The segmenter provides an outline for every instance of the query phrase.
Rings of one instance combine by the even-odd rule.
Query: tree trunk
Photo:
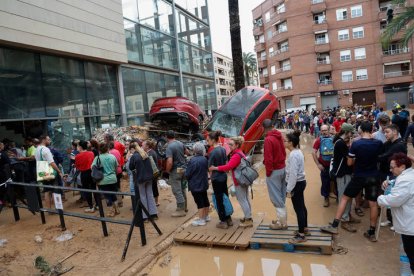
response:
[[[242,55],[241,34],[240,30],[239,9],[238,0],[228,0],[229,11],[230,27],[231,43],[232,51],[233,67],[235,82],[235,90],[238,91],[245,86],[244,77],[244,65]]]
[[[249,76],[250,72],[250,69],[248,65],[246,63],[245,67],[244,72],[245,70],[246,81],[246,85],[249,86],[250,84],[250,74]]]

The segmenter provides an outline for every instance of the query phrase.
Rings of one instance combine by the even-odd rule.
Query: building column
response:
[[[175,4],[175,0],[172,0],[172,10],[174,18],[174,32],[176,45],[177,59],[177,63],[179,72],[180,88],[181,91],[179,95],[176,96],[184,96],[183,76],[183,74],[181,66],[181,62],[180,47],[178,35],[178,28],[177,24],[179,24],[179,18],[177,13],[176,12]]]
[[[122,72],[122,68],[121,65],[118,65],[117,69],[118,81],[118,92],[119,100],[121,115],[122,121],[121,119],[122,125],[123,126],[127,126],[126,106],[124,91],[123,82]]]

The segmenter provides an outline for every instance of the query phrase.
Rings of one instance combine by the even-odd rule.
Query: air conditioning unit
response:
[[[343,95],[349,95],[350,94],[350,90],[343,90],[342,93],[343,91]]]

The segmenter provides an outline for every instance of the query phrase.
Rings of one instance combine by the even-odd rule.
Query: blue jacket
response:
[[[207,191],[208,187],[208,163],[207,159],[203,156],[195,156],[188,162],[186,171],[185,175],[188,181],[189,190],[192,192],[200,192]]]

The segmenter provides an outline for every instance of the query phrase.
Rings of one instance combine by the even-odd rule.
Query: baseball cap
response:
[[[362,114],[358,114],[357,117],[358,120],[360,118],[364,116]]]
[[[350,124],[346,123],[343,123],[341,127],[341,130],[347,132],[353,132],[355,131],[354,127]]]

